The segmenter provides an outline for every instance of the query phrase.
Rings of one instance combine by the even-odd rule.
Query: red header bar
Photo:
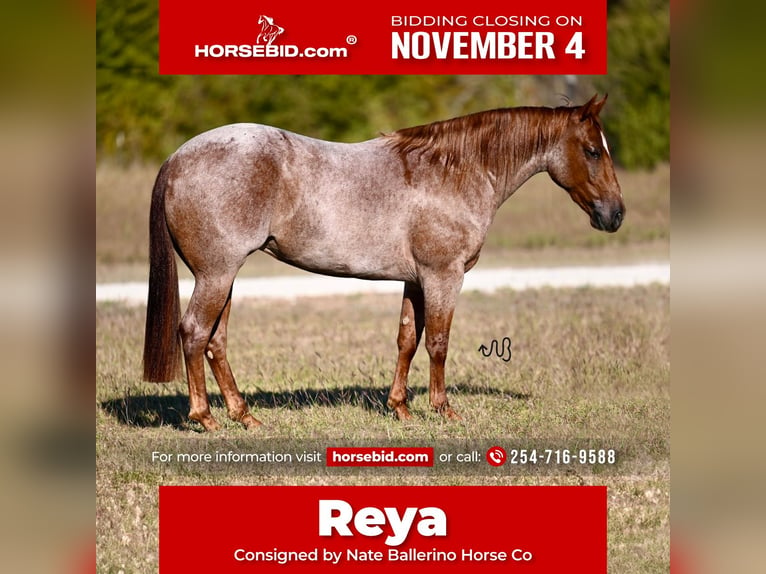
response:
[[[606,74],[606,1],[602,0],[574,3],[564,0],[539,0],[533,3],[511,3],[495,0],[468,3],[431,0],[415,3],[403,0],[365,4],[361,11],[357,2],[309,3],[294,4],[282,1],[222,0],[214,3],[197,0],[160,0],[160,74]]]
[[[326,450],[326,466],[338,467],[343,466],[366,467],[432,467],[434,463],[434,449],[429,447],[419,448],[413,447],[329,447]]]
[[[159,509],[160,573],[207,572],[226,574],[233,572],[388,572],[393,565],[397,572],[437,573],[506,572],[510,570],[533,574],[559,574],[567,571],[606,574],[606,487],[472,487],[450,486],[426,487],[204,487],[161,486]]]

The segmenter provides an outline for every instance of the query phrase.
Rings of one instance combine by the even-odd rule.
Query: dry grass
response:
[[[429,411],[427,400],[427,356],[421,348],[411,374],[413,422],[404,426],[391,418],[383,405],[394,366],[398,297],[392,296],[310,299],[282,303],[250,301],[237,303],[232,313],[230,358],[242,390],[255,413],[268,426],[252,434],[227,421],[219,394],[210,380],[215,415],[225,427],[216,437],[200,436],[198,427],[186,421],[187,398],[184,384],[157,385],[139,382],[143,308],[108,305],[97,306],[97,514],[100,572],[147,572],[156,571],[157,484],[423,484],[606,484],[609,488],[609,571],[623,573],[668,571],[669,406],[669,291],[663,287],[604,290],[548,290],[490,295],[462,294],[456,316],[448,362],[448,382],[452,403],[465,417],[464,423],[447,423]],[[485,474],[434,474],[428,478],[403,472],[358,475],[254,472],[236,466],[214,472],[201,468],[152,467],[147,461],[152,449],[185,449],[192,443],[205,450],[222,443],[270,446],[287,439],[297,446],[343,439],[353,442],[404,440],[428,447],[446,441],[489,440],[506,444],[564,446],[583,438],[597,440],[620,451],[622,464],[614,471],[600,474],[524,473],[502,477]],[[511,362],[482,358],[478,345],[506,335],[514,342]]]

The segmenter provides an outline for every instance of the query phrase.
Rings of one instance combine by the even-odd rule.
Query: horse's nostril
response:
[[[592,213],[591,222],[593,227],[600,230],[604,230],[604,220],[602,216],[597,210]]]
[[[617,210],[619,211],[616,211],[613,217],[613,226],[616,228],[620,226],[622,222],[623,218],[623,214],[621,210]]]

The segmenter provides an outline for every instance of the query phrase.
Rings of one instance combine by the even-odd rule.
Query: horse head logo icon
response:
[[[257,43],[265,42],[267,46],[272,44],[275,39],[284,32],[284,28],[279,26],[274,23],[274,19],[265,15],[260,15],[258,22],[261,26],[261,30],[257,38]]]

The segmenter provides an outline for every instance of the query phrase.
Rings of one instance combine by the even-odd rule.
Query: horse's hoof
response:
[[[464,419],[460,415],[449,406],[448,405],[441,408],[435,409],[444,419],[452,421],[461,421]]]
[[[450,408],[443,415],[446,419],[454,421],[464,421],[463,417],[456,412],[452,409]]]
[[[203,426],[207,432],[212,432],[220,430],[221,428],[220,424],[211,416],[203,418],[199,421]]]
[[[412,416],[409,411],[405,400],[396,399],[389,397],[387,402],[387,406],[394,411],[398,420],[402,421],[411,420]]]
[[[394,408],[398,421],[407,421],[413,418],[406,405],[402,404]]]
[[[247,430],[255,429],[263,425],[263,423],[256,419],[252,415],[248,414],[240,419],[240,422],[244,425]]]

